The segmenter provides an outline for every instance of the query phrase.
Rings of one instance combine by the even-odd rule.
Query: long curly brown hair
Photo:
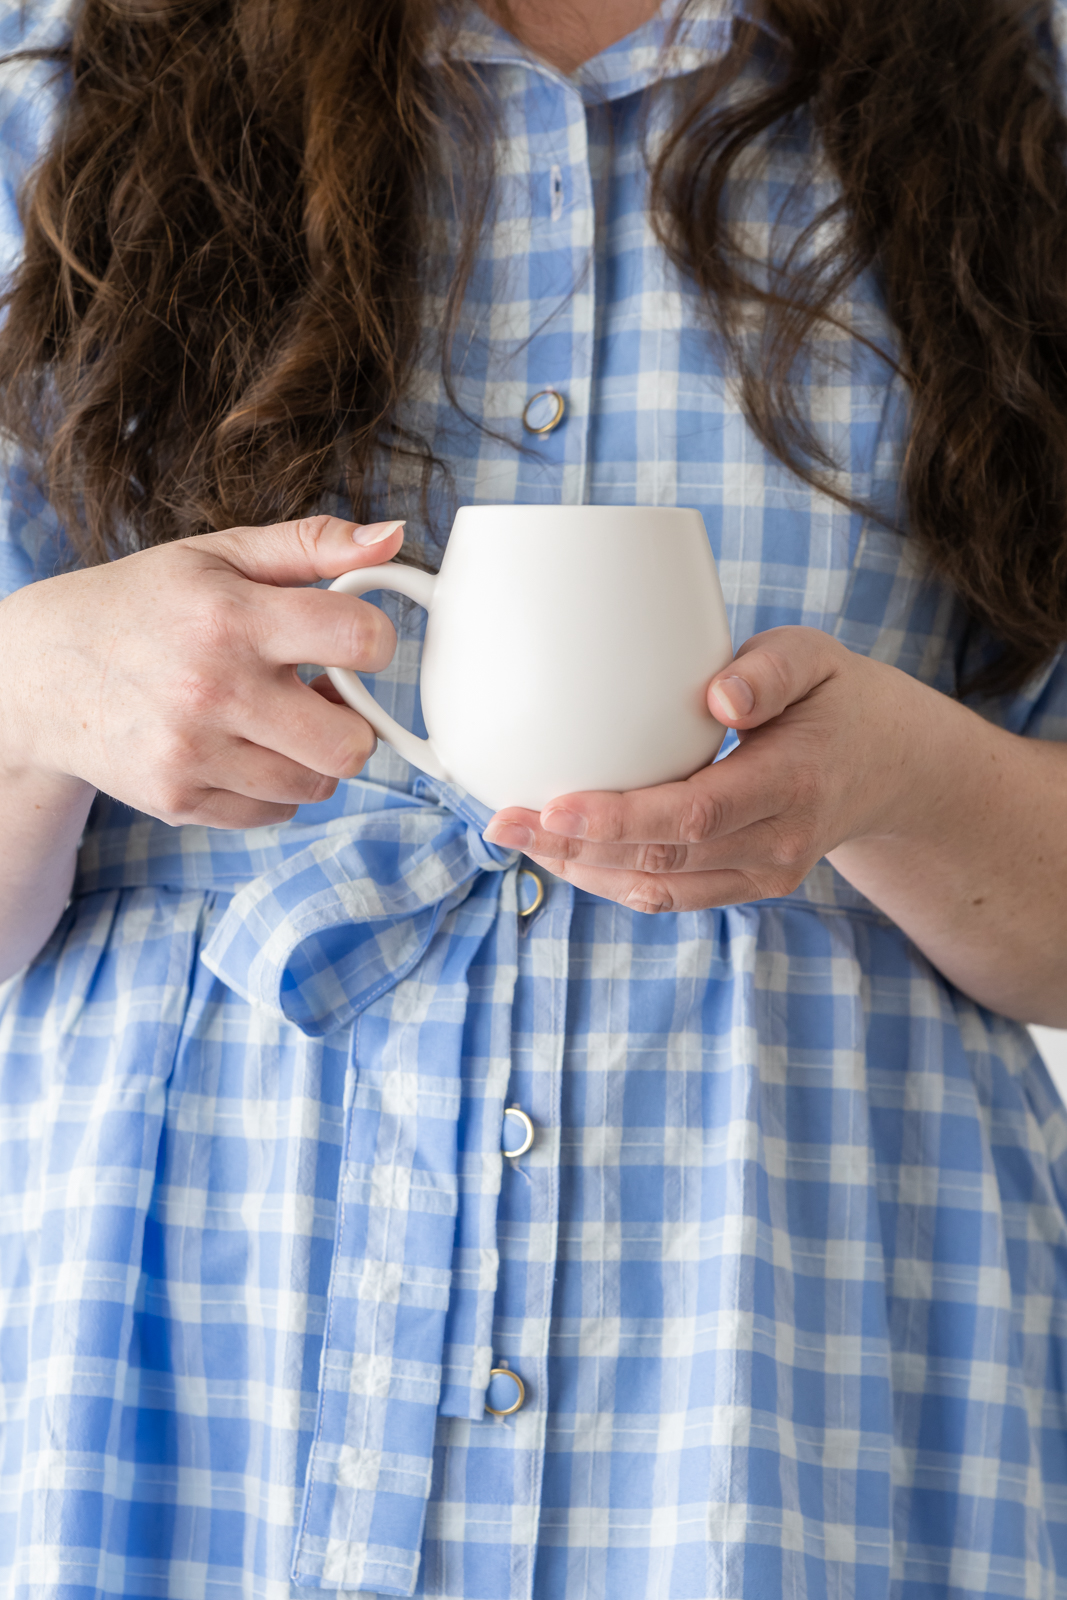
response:
[[[419,347],[425,219],[443,174],[465,217],[449,315],[456,315],[486,217],[492,121],[474,73],[448,54],[427,64],[440,7],[430,0],[81,0],[69,44],[49,54],[71,82],[58,132],[23,196],[27,249],[8,290],[0,339],[0,427],[24,449],[84,561],[210,529],[302,514],[344,481],[358,511],[383,444],[432,462],[426,442],[398,434],[396,419]],[[898,363],[913,404],[902,514],[933,567],[1002,646],[986,686],[1007,689],[1023,683],[1067,637],[1067,130],[1052,63],[1050,0],[766,0],[765,17],[780,45],[778,66],[751,89],[743,69],[764,33],[738,22],[729,55],[694,82],[652,169],[652,209],[665,246],[702,291],[709,318],[735,361],[746,414],[761,441],[796,472],[835,493],[834,464],[804,419],[796,377],[807,350],[861,271],[876,268],[899,339]],[[747,256],[722,203],[753,147],[809,116],[840,190],[793,254],[773,267]],[[763,308],[760,338],[747,337],[753,305]]]

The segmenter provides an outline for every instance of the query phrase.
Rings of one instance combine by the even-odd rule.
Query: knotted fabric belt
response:
[[[480,834],[488,815],[444,785],[421,785],[410,802],[335,820],[326,833],[235,893],[201,954],[204,962],[230,989],[314,1036],[354,1027],[333,1262],[315,1429],[292,1568],[293,1579],[310,1587],[410,1595],[417,1577],[438,1415],[482,1419],[490,1370],[493,1309],[497,1278],[496,1213],[501,1177],[501,1124],[510,1066],[511,1012],[517,965],[517,856],[486,844]],[[472,993],[472,967],[487,977]]]

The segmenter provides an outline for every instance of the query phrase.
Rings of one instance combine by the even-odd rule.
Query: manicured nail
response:
[[[754,694],[749,684],[743,679],[737,676],[731,676],[715,684],[711,691],[712,695],[718,702],[725,716],[737,720],[749,714],[754,706]]]
[[[588,824],[585,816],[563,809],[553,809],[541,813],[541,823],[545,829],[561,837],[580,838],[585,836]]]
[[[484,831],[483,837],[490,843],[509,849],[527,850],[534,844],[535,838],[534,832],[523,824],[512,822],[500,822],[492,821]]]
[[[387,539],[398,530],[405,526],[405,521],[399,520],[386,521],[364,525],[356,529],[353,535],[354,542],[363,546],[374,545]]]

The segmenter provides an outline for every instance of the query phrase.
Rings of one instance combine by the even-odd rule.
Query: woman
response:
[[[87,0],[7,12],[3,127],[9,290],[1,344],[12,469],[4,523],[2,778],[4,1435],[0,1559],[9,1595],[271,1597],[315,1589],[480,1599],[1049,1594],[1067,1587],[1067,1120],[1022,1023],[1067,1023],[1067,831],[1061,827],[1067,729],[1067,141],[1051,6],[1007,0],[668,6],[635,0],[440,14],[429,3]],[[415,726],[420,616],[312,587],[402,551],[432,564],[458,501],[696,504],[708,525],[740,651],[708,693],[739,741],[689,783],[497,815],[408,767],[299,662],[356,666],[399,720]],[[547,387],[566,403],[557,428],[523,432],[526,402]]]

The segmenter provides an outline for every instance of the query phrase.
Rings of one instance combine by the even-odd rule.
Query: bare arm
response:
[[[830,851],[829,859],[843,876],[897,923],[945,976],[978,1002],[1021,1021],[1067,1027],[1067,747],[1006,733],[958,704],[927,690],[925,754],[918,750],[895,818],[890,810],[879,827]]]
[[[0,982],[22,968],[37,954],[58,922],[68,899],[75,872],[77,846],[96,790],[76,778],[53,778],[24,769],[0,775],[0,815],[7,819],[0,835]]]

